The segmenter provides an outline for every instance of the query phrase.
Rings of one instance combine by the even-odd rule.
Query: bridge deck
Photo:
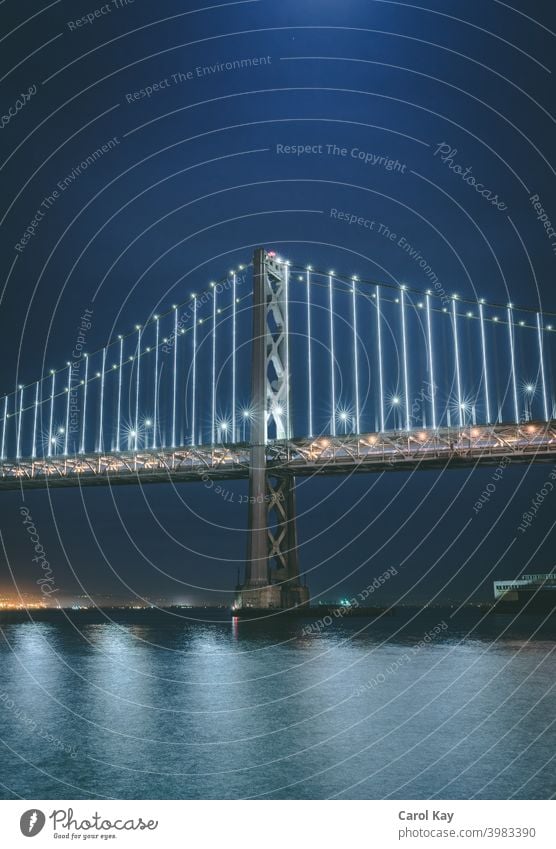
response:
[[[332,437],[302,438],[271,442],[266,446],[269,469],[298,476],[325,475],[470,466],[481,464],[497,465],[506,456],[513,462],[556,462],[556,419],[549,422],[531,422],[519,425],[500,425],[432,430],[399,431]],[[186,446],[174,449],[143,450],[136,452],[113,452],[31,459],[0,461],[0,490],[69,486],[137,484],[208,480],[244,479],[249,476],[250,446],[244,443],[229,445]]]

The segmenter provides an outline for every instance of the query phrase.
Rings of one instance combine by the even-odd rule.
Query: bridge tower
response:
[[[277,439],[288,440],[291,436],[291,405],[289,375],[288,299],[289,271],[287,264],[278,261],[261,247],[254,252],[253,271],[253,302],[251,432],[248,541],[244,584],[238,587],[235,609],[286,609],[309,603],[308,588],[301,585],[299,576],[295,506],[295,482],[293,474],[267,468],[267,445],[269,433]]]

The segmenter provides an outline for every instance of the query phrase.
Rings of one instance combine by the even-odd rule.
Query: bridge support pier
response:
[[[276,261],[261,248],[255,251],[253,274],[253,301],[251,457],[250,456],[248,542],[244,584],[238,587],[234,607],[236,611],[247,610],[290,609],[309,603],[308,588],[301,585],[299,576],[295,506],[295,481],[292,474],[267,468],[267,443],[269,427],[273,428],[277,439],[290,439],[290,407],[288,328],[288,266]]]

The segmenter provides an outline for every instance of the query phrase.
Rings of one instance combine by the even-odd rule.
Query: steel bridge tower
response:
[[[248,542],[244,584],[237,588],[235,609],[286,609],[309,603],[308,588],[300,584],[298,563],[294,475],[286,471],[267,469],[267,443],[270,433],[277,439],[291,439],[291,405],[289,371],[288,301],[289,269],[287,264],[276,261],[273,255],[260,248],[254,252],[253,276],[252,391]]]

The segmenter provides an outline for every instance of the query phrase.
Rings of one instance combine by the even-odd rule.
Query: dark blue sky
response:
[[[534,197],[555,223],[553,37],[556,15],[550,4],[435,2],[425,6],[370,0],[230,3],[205,7],[186,2],[52,3],[38,13],[36,3],[7,0],[0,7],[0,171],[1,393],[32,380],[68,359],[83,310],[94,310],[88,345],[93,350],[236,265],[246,260],[257,244],[274,248],[299,262],[426,289],[428,279],[398,243],[330,214],[337,209],[380,222],[416,247],[449,292],[556,311],[553,243],[538,217]],[[526,535],[517,534],[521,515],[549,475],[549,467],[507,467],[489,503],[477,515],[472,507],[491,480],[492,471],[398,474],[301,482],[298,489],[300,557],[314,595],[355,594],[391,565],[401,573],[381,596],[393,601],[410,591],[411,598],[491,596],[491,579],[553,566],[551,537],[554,500],[546,502]],[[244,558],[246,510],[238,501],[246,486],[231,483],[232,501],[194,484],[94,491],[37,492],[25,496],[61,588],[75,592],[77,579],[89,592],[136,593],[179,598],[224,598]],[[20,493],[1,494],[4,543],[9,565],[3,564],[2,586],[11,587],[10,569],[22,589],[34,590],[35,568],[19,517]],[[91,166],[76,175],[76,166],[112,138],[117,142]],[[490,194],[482,197],[452,166],[468,169]],[[298,156],[277,146],[311,145],[312,152]],[[29,96],[20,112],[9,113],[24,91]],[[397,161],[401,167],[389,171],[376,157]],[[42,201],[62,184],[47,210]],[[31,224],[35,232],[22,247],[22,236]],[[356,152],[375,156],[367,164]]]

